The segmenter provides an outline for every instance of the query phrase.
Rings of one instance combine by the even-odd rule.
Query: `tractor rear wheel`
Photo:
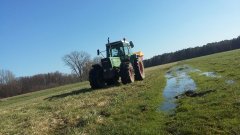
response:
[[[143,80],[145,78],[145,74],[143,62],[140,60],[136,60],[134,63],[135,78],[137,80]]]
[[[134,82],[135,78],[134,77],[134,71],[133,67],[131,63],[122,63],[120,69],[120,74],[122,83],[125,84]]]
[[[90,70],[89,75],[89,81],[92,89],[104,88],[103,87],[105,86],[105,82],[103,78],[103,71],[101,67],[95,68],[97,67],[94,67]]]

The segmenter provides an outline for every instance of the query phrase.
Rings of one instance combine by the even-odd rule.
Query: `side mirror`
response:
[[[101,54],[100,53],[99,48],[97,51],[97,55]]]
[[[132,41],[129,42],[131,47],[132,49],[134,46],[133,42]]]

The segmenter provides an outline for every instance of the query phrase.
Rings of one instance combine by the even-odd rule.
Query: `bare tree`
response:
[[[68,54],[63,57],[64,64],[65,63],[68,67],[69,65],[69,68],[73,71],[71,72],[75,73],[80,79],[81,80],[85,79],[83,77],[83,73],[87,71],[86,70],[88,71],[89,65],[89,63],[91,63],[90,55],[87,53],[82,51],[78,52],[79,51],[75,51]]]
[[[15,76],[11,71],[7,70],[6,70],[1,69],[0,72],[0,84],[7,84],[15,80]]]

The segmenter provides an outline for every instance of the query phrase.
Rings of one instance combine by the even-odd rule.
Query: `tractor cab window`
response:
[[[128,46],[124,46],[124,49],[125,55],[129,55],[131,52],[130,53],[130,48]]]
[[[111,50],[112,57],[120,57],[124,55],[124,52],[123,47],[112,47]]]
[[[132,54],[132,50],[130,46],[124,46],[125,55],[131,55]]]

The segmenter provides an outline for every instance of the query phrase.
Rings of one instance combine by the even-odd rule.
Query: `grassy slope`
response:
[[[178,100],[179,105],[175,114],[168,115],[160,111],[156,111],[163,100],[162,91],[166,82],[164,75],[167,70],[176,63],[155,67],[147,69],[147,78],[143,81],[136,82],[132,84],[114,87],[98,90],[91,90],[87,82],[75,84],[37,92],[10,98],[0,101],[0,134],[80,134],[164,134],[168,133],[179,134],[236,134],[240,132],[240,117],[238,113],[240,110],[240,56],[240,50],[227,52],[189,60],[180,62],[177,65],[186,64],[204,71],[213,71],[222,76],[222,78],[210,78],[194,73],[190,74],[196,82],[198,87],[197,92],[202,92],[211,90],[215,91],[198,97],[183,97]],[[224,80],[235,80],[234,85],[227,85]]]
[[[211,78],[194,73],[191,74],[192,78],[196,81],[198,93],[203,93],[209,90],[215,91],[198,97],[185,97],[179,100],[178,99],[179,105],[174,116],[173,114],[167,123],[167,130],[172,133],[177,134],[240,134],[240,115],[239,117],[240,108],[240,50],[236,50],[234,51],[226,52],[208,56],[185,61],[184,61],[179,64],[188,64],[202,71],[212,71],[223,77],[219,78]],[[226,83],[225,80],[233,80],[236,82],[231,85]]]
[[[146,70],[146,79],[143,81],[139,81],[132,84],[114,87],[98,90],[91,90],[87,82],[70,85],[32,93],[10,98],[0,101],[0,117],[2,118],[0,122],[0,134],[61,134],[135,134],[139,133],[146,134],[153,134],[165,133],[164,119],[166,118],[164,113],[156,111],[157,108],[163,99],[162,96],[162,91],[165,84],[164,73],[172,64],[165,65],[160,68],[151,68]]]

